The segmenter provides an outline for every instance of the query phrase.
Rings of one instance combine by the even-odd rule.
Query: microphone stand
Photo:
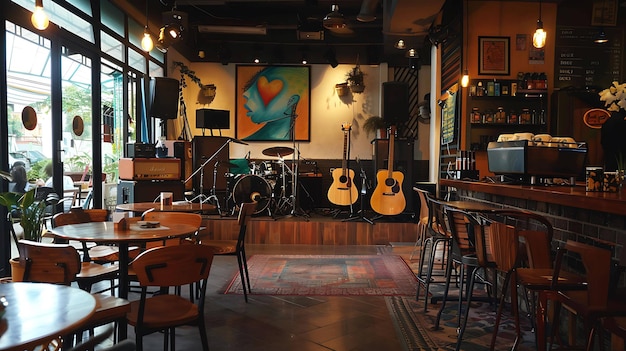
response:
[[[229,138],[218,150],[205,161],[201,164],[199,168],[194,171],[184,182],[185,185],[189,181],[198,173],[200,173],[200,192],[197,196],[190,200],[191,203],[197,199],[200,199],[200,203],[201,205],[210,199],[212,197],[205,197],[203,189],[204,167],[211,161],[233,140]],[[219,212],[219,201],[217,206]],[[213,186],[215,188],[215,178]],[[216,170],[217,168],[217,162],[216,164]]]

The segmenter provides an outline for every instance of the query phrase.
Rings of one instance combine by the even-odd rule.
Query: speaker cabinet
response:
[[[201,129],[230,129],[230,110],[203,109],[196,109],[196,128]]]
[[[173,192],[173,201],[179,201],[184,200],[183,187],[182,182],[178,180],[174,181],[130,181],[120,180],[118,184],[117,195],[117,203],[120,204],[142,202],[154,202],[160,194],[162,192]]]
[[[224,163],[229,161],[229,145],[225,145],[215,157],[204,166],[203,189],[203,193],[209,193],[213,186],[214,171],[216,170],[215,177],[215,186],[216,190],[223,190],[227,189],[227,179],[226,174],[229,170]],[[229,137],[209,136],[195,136],[192,141],[193,171],[198,169],[213,155],[224,145],[228,142]],[[198,194],[200,190],[201,172],[198,172],[193,179],[193,186]],[[217,161],[223,165],[218,165],[217,169],[214,169]]]
[[[407,83],[394,81],[390,82],[385,82],[382,84],[383,90],[382,98],[383,118],[388,125],[396,125],[408,121],[409,117],[409,88]]]
[[[181,173],[181,179],[184,181],[192,174],[193,170],[192,145],[191,142],[187,141],[173,140],[167,140],[164,142],[168,150],[167,156],[177,158],[181,160]],[[193,183],[191,180],[185,184],[185,190],[193,190]]]
[[[413,212],[413,192],[412,188],[413,184],[413,170],[414,166],[413,157],[414,153],[413,151],[414,145],[411,141],[400,139],[394,139],[394,153],[393,162],[394,160],[393,170],[402,172],[404,176],[404,180],[402,184],[402,190],[404,194],[406,202],[405,212]],[[374,151],[374,163],[375,175],[380,170],[388,170],[389,146],[389,139],[376,139],[373,141]]]
[[[159,77],[151,78],[151,107],[149,116],[160,119],[175,119],[178,117],[179,81],[173,78]]]

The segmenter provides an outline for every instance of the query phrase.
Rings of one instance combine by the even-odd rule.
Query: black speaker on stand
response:
[[[383,90],[382,98],[383,118],[387,125],[396,125],[404,123],[409,120],[409,88],[408,83],[393,81],[389,82],[385,82],[382,84]]]
[[[159,77],[151,78],[150,86],[151,94],[151,103],[149,116],[155,118],[164,120],[171,119],[175,119],[178,117],[179,93],[179,81],[173,78]]]

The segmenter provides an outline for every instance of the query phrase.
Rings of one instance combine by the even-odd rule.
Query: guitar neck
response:
[[[342,163],[343,175],[346,175],[347,169],[347,155],[348,135],[348,131],[344,131],[344,135],[343,152],[343,158]]]
[[[388,166],[388,178],[392,178],[393,171],[394,157],[395,152],[394,145],[394,140],[395,128],[391,127],[390,131],[389,144]]]

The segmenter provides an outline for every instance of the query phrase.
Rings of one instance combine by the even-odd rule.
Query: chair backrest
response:
[[[518,266],[519,256],[519,237],[518,232],[515,227],[501,222],[491,222],[488,227],[488,233],[487,237],[492,255],[492,256],[498,270],[505,272],[509,272]]]
[[[166,246],[155,247],[145,251],[138,255],[131,263],[140,285],[144,287],[151,286],[167,287],[184,285],[208,279],[208,277],[213,258],[213,249],[209,246],[198,244],[190,245]]]
[[[552,268],[553,260],[551,253],[551,245],[553,234],[553,227],[546,217],[536,213],[525,210],[511,209],[498,209],[491,212],[501,218],[504,223],[511,223],[511,219],[515,222],[513,226],[518,230],[518,236],[524,239],[525,249],[525,257],[528,267],[533,268]]]
[[[52,221],[53,227],[63,226],[63,225],[84,223],[93,222],[103,222],[108,220],[109,214],[108,210],[104,209],[87,209],[74,208],[70,212],[64,213],[59,213],[53,216]]]
[[[20,251],[20,262],[25,268],[23,281],[52,283],[70,285],[80,271],[81,267],[80,257],[76,249],[70,245],[62,244],[55,244],[43,243],[25,240],[20,240],[18,244]]]
[[[242,203],[240,206],[240,210],[238,216],[238,223],[240,228],[240,232],[239,236],[242,241],[244,236],[245,238],[245,234],[249,221],[254,213],[257,203]]]
[[[570,240],[565,243],[565,250],[560,252],[576,253],[580,258],[584,267],[587,284],[587,304],[590,309],[601,309],[606,308],[609,297],[609,290],[611,259],[611,250]]]
[[[432,232],[432,234],[440,236],[448,237],[450,236],[449,227],[445,213],[445,207],[446,209],[445,201],[434,198],[427,193],[425,194],[429,210],[428,221],[428,230]]]
[[[420,207],[419,216],[418,220],[422,220],[423,218],[427,218],[429,214],[429,211],[427,197],[428,191],[421,189],[417,188],[413,188],[413,189],[417,194],[420,201]]]
[[[487,251],[485,250],[478,251],[478,247],[484,248],[485,246],[483,227],[479,221],[474,216],[467,212],[459,209],[448,207],[445,212],[449,226],[449,230],[452,237],[453,245],[453,253],[460,256],[471,254],[476,254],[478,259],[479,264],[483,265],[488,262]]]
[[[163,226],[168,226],[168,223],[182,223],[191,225],[199,229],[202,223],[202,216],[196,213],[176,212],[167,212],[151,211],[146,213],[142,216],[145,221],[159,221]],[[145,247],[148,249],[153,247],[162,246],[179,245],[181,241],[180,237],[172,239],[168,239],[158,242],[147,242]]]

